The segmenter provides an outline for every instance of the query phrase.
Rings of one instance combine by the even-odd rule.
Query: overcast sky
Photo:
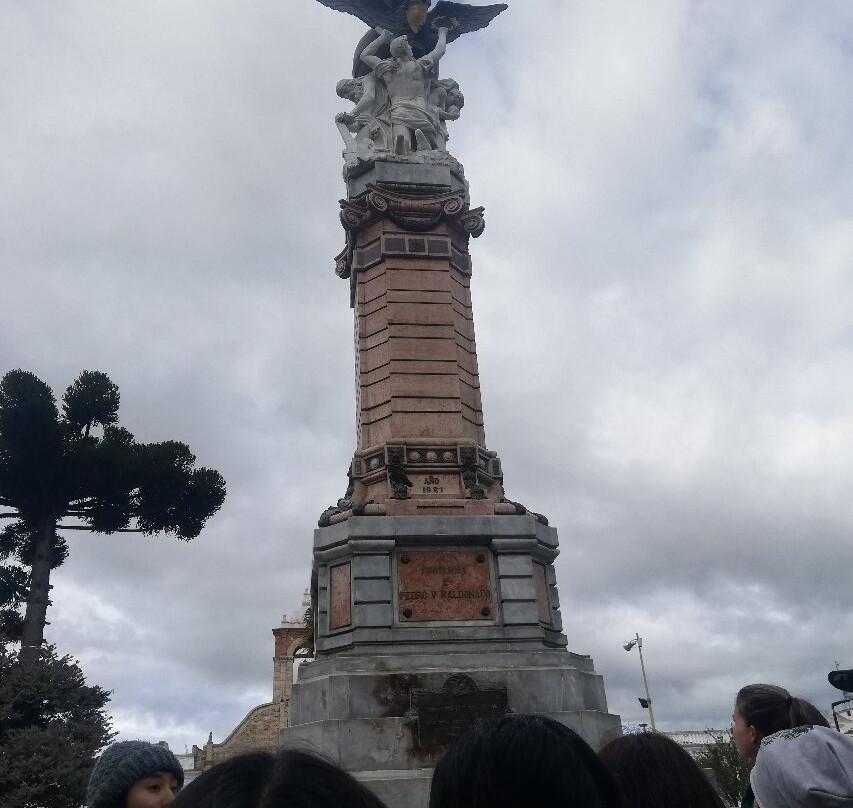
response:
[[[473,204],[486,206],[487,232],[473,244],[472,288],[488,446],[502,457],[508,496],[546,514],[561,534],[558,581],[571,650],[591,655],[605,679],[609,707],[627,722],[642,722],[640,659],[620,647],[635,632],[642,634],[657,721],[668,730],[726,726],[735,690],[753,680],[779,683],[825,707],[840,694],[825,682],[836,661],[853,668],[853,93],[853,4],[848,0],[510,0],[510,8],[486,30],[451,43],[441,73],[458,79],[467,98],[461,121],[451,124],[450,151],[466,165]],[[106,371],[122,390],[122,423],[141,440],[181,439],[228,480],[227,503],[197,540],[70,534],[71,557],[55,574],[48,638],[80,659],[90,681],[113,691],[111,711],[122,738],[167,739],[174,749],[226,736],[252,706],[271,699],[272,628],[299,604],[310,573],[312,532],[320,512],[342,495],[355,442],[352,323],[347,284],[334,276],[334,257],[343,245],[337,202],[344,192],[335,82],[347,75],[363,23],[308,0],[54,0],[0,0],[0,368],[30,369],[61,393],[83,368]]]

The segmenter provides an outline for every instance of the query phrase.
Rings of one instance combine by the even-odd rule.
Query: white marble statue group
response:
[[[416,59],[406,35],[397,37],[383,28],[377,27],[378,36],[360,52],[359,60],[370,69],[364,76],[339,81],[336,94],[356,104],[352,111],[337,114],[336,121],[347,146],[347,151],[360,160],[368,160],[379,154],[391,154],[405,157],[415,152],[445,151],[448,138],[447,121],[459,119],[464,100],[457,81],[438,78],[438,64],[446,49],[448,29],[439,27],[437,44],[431,53]],[[390,47],[390,58],[382,59],[376,53],[386,46]]]

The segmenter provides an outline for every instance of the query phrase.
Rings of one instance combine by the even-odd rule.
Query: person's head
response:
[[[454,106],[460,109],[464,106],[465,100],[458,83],[452,79],[444,79],[436,82],[446,90],[446,99],[447,106]]]
[[[98,759],[89,780],[87,791],[87,808],[166,808],[172,804],[176,790],[184,783],[183,769],[174,754],[164,745],[157,745],[142,741],[124,741],[112,745],[105,750]]]
[[[398,59],[413,58],[413,52],[406,35],[402,35],[392,40],[389,47],[392,56]]]
[[[337,82],[336,87],[336,92],[339,97],[357,103],[363,97],[364,91],[363,82],[361,78],[351,78],[349,79],[343,79]]]
[[[751,759],[755,757],[762,739],[781,730],[806,725],[829,726],[826,719],[815,706],[806,700],[794,697],[784,688],[767,684],[752,684],[741,688],[736,697],[732,718],[733,724],[732,728],[735,745],[742,756]]]
[[[431,0],[403,0],[403,8],[410,26],[415,32],[419,31],[427,19]]]
[[[450,746],[434,770],[429,804],[430,808],[516,808],[521,805],[561,806],[565,808],[620,808],[622,804],[615,780],[595,753],[573,730],[547,717],[522,715],[480,723]]]
[[[654,732],[645,732],[631,735],[624,735],[609,742],[600,752],[600,757],[617,779],[627,808],[645,808],[649,806],[660,808],[723,808],[723,804],[708,779],[690,755],[677,743],[664,735]]]
[[[214,766],[188,785],[178,796],[172,808],[337,808],[342,805],[352,808],[385,808],[382,802],[366,787],[345,771],[313,754],[295,750],[284,750],[274,756],[265,752],[246,753]]]
[[[381,800],[367,787],[358,781],[349,773],[316,755],[304,751],[289,749],[279,753],[260,808],[339,808],[343,806],[350,808],[386,808]]]
[[[265,752],[254,752],[241,755],[213,766],[190,783],[178,794],[172,808],[253,808],[257,807],[271,775],[275,760],[272,754]]]
[[[762,742],[750,778],[757,808],[788,808],[795,805],[804,808],[850,808],[853,804],[853,739],[826,727],[812,726],[800,726],[767,736]]]

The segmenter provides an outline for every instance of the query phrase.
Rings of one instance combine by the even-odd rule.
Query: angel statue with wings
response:
[[[438,79],[438,65],[448,43],[464,34],[485,27],[508,6],[501,4],[478,7],[441,0],[430,11],[431,0],[318,0],[322,5],[351,14],[374,27],[361,40],[356,49],[352,79],[338,82],[338,94],[357,104],[352,111],[335,117],[350,154],[357,160],[371,159],[377,151],[405,156],[413,152],[444,151],[448,135],[446,121],[458,119],[464,99],[455,81]]]
[[[376,36],[374,30],[380,28],[391,32],[396,37],[406,34],[415,58],[424,57],[434,50],[438,42],[438,30],[443,27],[447,29],[447,42],[451,42],[460,36],[483,28],[508,7],[504,4],[477,6],[441,0],[431,9],[432,0],[318,0],[322,5],[358,17],[372,29],[359,44],[354,62],[354,77],[368,72],[359,59],[359,54]],[[385,52],[379,51],[380,58],[387,58],[387,47]]]

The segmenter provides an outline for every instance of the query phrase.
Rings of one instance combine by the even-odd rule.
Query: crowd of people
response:
[[[511,715],[495,721],[482,722],[450,746],[434,770],[428,808],[520,808],[524,806],[579,808],[724,808],[724,804],[705,773],[681,746],[661,733],[649,732],[622,736],[610,741],[597,754],[575,731],[545,716]],[[165,747],[138,741],[113,743],[98,759],[88,787],[87,808],[361,808],[386,808],[373,792],[348,773],[313,753],[288,748],[275,755],[264,752],[248,753],[214,766],[182,789],[184,774],[176,757]],[[780,687],[756,683],[742,688],[736,697],[732,718],[733,740],[741,756],[755,761],[741,808],[853,808],[853,738],[833,730],[817,708]]]

